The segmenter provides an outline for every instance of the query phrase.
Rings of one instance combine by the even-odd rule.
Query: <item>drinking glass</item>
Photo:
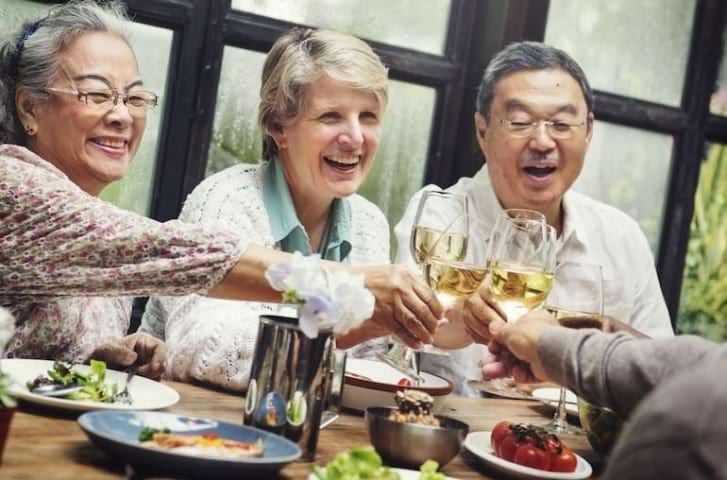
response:
[[[412,257],[426,277],[430,271],[439,281],[439,275],[434,273],[442,271],[445,267],[439,263],[432,269],[427,267],[429,261],[441,260],[461,262],[466,255],[469,225],[467,196],[450,192],[433,190],[424,192],[420,199],[412,226],[410,246]],[[388,352],[376,354],[378,358],[418,382],[422,379],[419,374],[419,360],[412,350],[402,344],[397,339],[391,339]],[[416,351],[417,354],[423,352],[442,355],[448,355],[447,351],[429,345],[425,345]],[[444,299],[448,301],[452,296],[437,295],[440,300]],[[430,287],[437,293],[437,288],[430,283]]]
[[[563,262],[558,265],[555,272],[553,287],[547,299],[545,309],[558,320],[561,325],[570,328],[593,328],[602,329],[603,323],[603,303],[602,270],[600,265],[575,262]],[[559,400],[555,415],[551,421],[543,427],[548,431],[557,434],[577,434],[582,433],[581,429],[574,427],[567,423],[566,414],[566,391],[565,386],[561,386]]]
[[[500,223],[494,231],[488,246],[488,273],[489,285],[493,296],[505,313],[508,321],[515,321],[523,315],[541,306],[549,294],[552,285],[557,241],[557,234],[554,228],[539,220],[511,218]]]

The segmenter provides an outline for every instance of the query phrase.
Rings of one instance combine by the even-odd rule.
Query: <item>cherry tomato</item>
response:
[[[501,421],[493,428],[490,439],[491,445],[494,452],[498,452],[500,444],[504,438],[508,435],[512,436],[512,432],[510,428],[511,423],[507,421]]]
[[[577,458],[570,449],[563,447],[559,453],[552,452],[549,454],[550,458],[550,470],[557,472],[572,472],[576,470],[577,464]]]
[[[405,378],[401,378],[397,383],[398,386],[410,387],[412,386],[412,382],[407,378],[403,377]]]
[[[527,443],[518,447],[514,456],[513,461],[517,464],[546,471],[550,469],[550,457],[546,451],[538,448],[537,446]]]
[[[510,435],[506,435],[500,442],[498,451],[495,453],[500,457],[509,461],[513,461],[516,452],[520,444],[515,440],[514,436]]]

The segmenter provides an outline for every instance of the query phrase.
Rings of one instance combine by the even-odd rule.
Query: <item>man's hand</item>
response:
[[[459,317],[464,326],[466,332],[475,343],[488,344],[493,337],[490,328],[491,322],[498,322],[503,323],[507,321],[506,315],[497,303],[492,295],[487,282],[483,282],[479,289],[462,303]]]
[[[142,363],[137,373],[150,378],[159,379],[164,372],[165,366],[166,347],[163,341],[151,336],[141,333],[135,333],[114,341],[105,343],[97,347],[91,355],[92,359],[101,360],[107,363],[109,368],[122,369],[128,367],[138,360]]]
[[[537,311],[528,314],[511,323],[506,323],[499,320],[491,322],[489,328],[494,336],[494,341],[489,344],[490,355],[482,359],[482,373],[484,377],[489,379],[510,374],[520,383],[524,383],[548,380],[538,355],[538,343],[543,331],[548,327],[558,325],[557,321],[548,313],[541,311]]]
[[[365,275],[365,285],[372,293],[376,300],[374,312],[371,320],[376,326],[384,328],[396,336],[409,347],[418,348],[423,344],[432,344],[434,335],[442,320],[443,310],[435,295],[422,279],[401,265],[389,265],[385,266],[375,266],[357,267],[356,272]]]

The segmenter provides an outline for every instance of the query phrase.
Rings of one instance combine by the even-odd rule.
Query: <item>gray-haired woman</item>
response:
[[[52,8],[47,15],[26,24],[0,50],[2,113],[0,124],[0,194],[0,304],[10,309],[17,319],[17,332],[8,347],[7,355],[84,361],[96,351],[115,363],[129,364],[140,354],[147,363],[139,372],[154,376],[161,374],[164,347],[144,334],[124,337],[129,322],[130,296],[154,294],[179,295],[197,292],[217,297],[278,302],[279,294],[271,289],[263,275],[269,263],[288,260],[289,255],[253,243],[226,230],[171,222],[162,224],[120,209],[95,198],[108,183],[123,177],[137,149],[145,127],[147,111],[157,104],[157,96],[145,90],[125,30],[122,4],[111,2],[102,7],[89,0],[80,0]],[[376,310],[370,323],[382,325],[413,342],[430,340],[442,310],[428,291],[402,270],[389,267],[362,267],[366,282],[376,297]],[[351,332],[352,338],[359,338],[362,332]]]

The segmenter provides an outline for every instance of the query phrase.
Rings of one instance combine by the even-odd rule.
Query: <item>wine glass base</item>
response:
[[[585,435],[585,431],[579,427],[574,426],[568,423],[565,419],[561,420],[554,418],[549,422],[543,425],[538,425],[549,433],[554,434],[560,436],[565,435],[576,436],[581,435]]]

